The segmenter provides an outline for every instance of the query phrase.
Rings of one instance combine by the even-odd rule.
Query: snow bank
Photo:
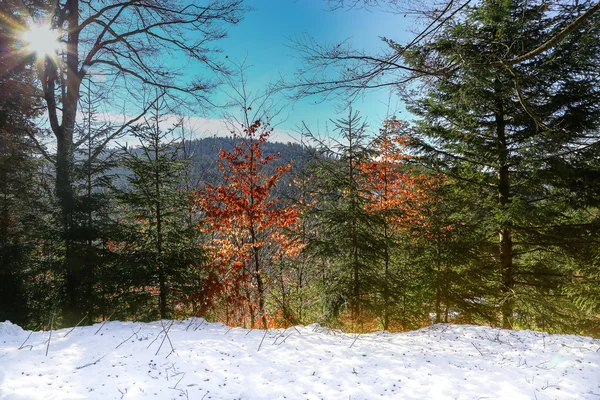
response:
[[[8,321],[2,322],[0,322],[0,339],[6,337],[14,336],[18,336],[24,333],[24,330],[20,327],[18,325],[14,324],[7,320]]]
[[[207,323],[200,318],[184,321],[165,321],[145,324],[114,322],[87,327],[54,331],[48,348],[49,332],[27,332],[8,322],[0,324],[0,399],[310,399],[539,399],[600,399],[600,341],[581,336],[551,335],[529,331],[510,331],[483,327],[440,324],[417,331],[400,334],[381,332],[365,335],[346,334],[315,325],[268,331],[248,330]]]

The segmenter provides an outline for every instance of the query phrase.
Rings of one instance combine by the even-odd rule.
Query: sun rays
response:
[[[58,39],[58,35],[56,31],[52,29],[50,25],[46,24],[36,25],[38,24],[32,24],[20,35],[25,45],[25,50],[30,53],[35,53],[38,57],[54,56],[60,47],[60,42]]]
[[[56,63],[63,49],[60,37],[59,31],[52,28],[48,21],[30,16],[19,19],[0,12],[0,23],[4,27],[2,40],[0,40],[0,77],[4,76],[20,66],[28,59],[34,55],[37,59],[38,63],[42,63],[47,60]],[[22,10],[18,14],[26,14],[27,10]]]

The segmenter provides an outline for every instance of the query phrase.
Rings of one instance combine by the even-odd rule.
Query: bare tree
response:
[[[239,23],[247,9],[240,0],[55,0],[48,8],[39,7],[39,1],[23,1],[19,14],[30,13],[33,20],[44,19],[56,33],[61,46],[50,54],[38,54],[36,69],[43,94],[48,121],[56,144],[48,146],[56,151],[52,155],[33,137],[41,152],[55,167],[55,191],[59,201],[66,239],[66,281],[69,288],[73,260],[69,255],[69,220],[74,201],[73,176],[74,155],[79,144],[74,137],[83,79],[91,75],[97,87],[105,93],[108,112],[123,113],[122,122],[114,127],[104,138],[91,158],[98,157],[111,141],[123,134],[155,106],[160,97],[176,97],[190,106],[211,105],[209,93],[215,86],[215,74],[228,73],[215,58],[219,50],[213,47],[213,42],[227,36],[227,27]],[[24,32],[32,27],[23,26],[20,30]],[[192,77],[190,71],[194,71],[200,76]]]
[[[404,54],[413,47],[435,37],[442,27],[461,17],[464,10],[477,4],[474,0],[433,0],[418,4],[412,1],[384,0],[324,0],[331,10],[362,8],[370,9],[375,8],[396,14],[400,18],[415,17],[415,26],[422,26],[422,29],[414,30],[413,38],[407,43],[401,43],[389,38],[380,38],[388,46],[383,52],[375,53],[354,48],[348,39],[335,43],[320,43],[308,34],[292,38],[292,44],[303,64],[292,81],[281,80],[277,86],[285,90],[291,90],[293,99],[316,95],[326,99],[341,97],[345,99],[351,99],[367,90],[382,88],[393,88],[403,91],[413,80],[454,73],[461,67],[460,60],[453,64],[442,66],[409,66],[404,60]],[[523,55],[504,60],[498,59],[490,62],[490,67],[503,65],[507,68],[535,57],[559,44],[570,34],[586,26],[592,16],[600,11],[600,2],[596,2],[585,12],[580,15],[566,13],[572,20],[567,26],[549,33],[546,41],[537,48]],[[564,0],[552,6],[556,8],[573,8],[578,4],[578,0]]]

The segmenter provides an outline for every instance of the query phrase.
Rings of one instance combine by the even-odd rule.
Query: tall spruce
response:
[[[305,214],[305,218],[314,219],[314,234],[309,240],[307,250],[311,252],[325,264],[323,283],[325,291],[325,318],[334,320],[349,311],[353,327],[358,327],[365,310],[372,311],[373,299],[371,295],[375,287],[380,283],[374,265],[381,253],[381,243],[376,232],[381,228],[381,218],[367,211],[366,206],[369,201],[369,194],[365,186],[366,174],[360,167],[370,159],[371,152],[365,123],[361,119],[358,113],[349,109],[348,117],[332,121],[337,137],[332,138],[332,145],[319,140],[318,153],[314,160],[313,175],[319,182],[314,205]],[[313,140],[318,139],[309,133]]]
[[[26,18],[15,11],[20,8],[13,2],[1,2],[0,7],[0,15],[14,15],[14,19],[0,18],[0,100],[0,305],[0,321],[8,319],[23,326],[27,324],[31,313],[36,311],[30,307],[32,273],[31,266],[31,254],[34,248],[36,220],[39,216],[37,207],[39,195],[37,183],[39,169],[43,164],[37,157],[34,144],[31,137],[41,131],[34,122],[40,113],[37,108],[40,106],[39,91],[34,87],[35,73],[32,68],[33,57],[12,59],[11,51],[20,45],[19,40],[12,35],[13,23]]]
[[[411,110],[422,119],[416,123],[417,148],[433,163],[437,163],[456,183],[466,195],[476,189],[485,219],[479,222],[498,239],[488,236],[491,253],[481,252],[479,262],[482,272],[498,283],[497,290],[479,302],[499,304],[504,328],[514,327],[517,320],[523,325],[537,327],[550,309],[556,313],[563,299],[559,286],[567,273],[563,265],[553,261],[548,252],[560,242],[546,234],[548,227],[570,224],[569,215],[564,208],[556,183],[565,177],[563,157],[582,145],[584,138],[597,135],[600,113],[597,101],[600,77],[598,68],[600,51],[597,24],[585,25],[550,49],[514,63],[505,62],[535,49],[568,24],[572,15],[582,14],[591,5],[588,1],[570,5],[533,1],[525,2],[488,0],[467,9],[464,15],[444,25],[436,39],[405,53],[406,60],[414,67],[427,66],[438,74],[421,81],[425,94],[411,104]]]
[[[181,160],[181,142],[172,139],[173,132],[178,126],[165,130],[161,126],[164,122],[167,104],[162,98],[153,108],[151,116],[144,123],[135,127],[131,133],[139,142],[139,146],[125,149],[124,166],[129,170],[128,187],[120,196],[124,214],[120,222],[125,226],[125,235],[122,242],[114,247],[122,254],[125,268],[121,276],[123,289],[131,295],[130,306],[132,313],[142,313],[144,318],[156,315],[150,310],[145,309],[144,299],[155,302],[160,318],[171,318],[177,304],[187,298],[189,293],[198,289],[191,286],[202,273],[203,252],[200,246],[197,229],[189,222],[189,194],[182,190],[185,176],[182,172],[187,166],[187,160]]]

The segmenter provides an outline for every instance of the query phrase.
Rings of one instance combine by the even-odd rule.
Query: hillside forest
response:
[[[504,0],[448,1],[423,12],[424,27],[408,44],[383,37],[386,52],[375,58],[349,47],[298,40],[294,46],[304,64],[290,81],[277,83],[269,90],[293,97],[338,95],[346,101],[344,111],[330,116],[325,133],[303,125],[294,143],[275,143],[270,110],[262,99],[249,98],[234,68],[225,67],[216,48],[231,26],[238,24],[249,10],[241,0],[186,1],[182,0],[81,1],[0,0],[0,318],[31,329],[85,325],[107,320],[149,321],[197,316],[229,325],[260,329],[315,323],[354,332],[411,330],[435,323],[449,322],[600,336],[600,5],[591,1]],[[236,95],[227,136],[196,137],[185,119],[192,107],[210,108],[222,81],[233,83]],[[393,87],[407,112],[392,113],[380,124],[368,123],[351,99],[376,87]],[[22,29],[32,19],[46,18],[62,45],[51,50],[33,49]],[[172,53],[198,63],[199,78],[191,78],[164,60]],[[397,6],[399,2],[322,2],[335,8]],[[105,119],[105,107],[128,103],[121,118]]]

